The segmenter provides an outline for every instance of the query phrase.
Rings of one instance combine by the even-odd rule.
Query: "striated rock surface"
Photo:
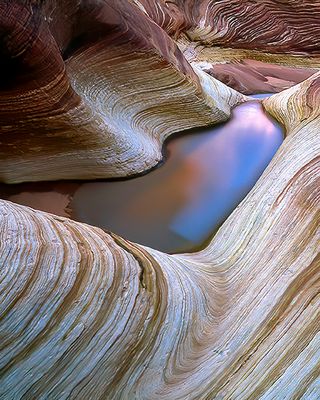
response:
[[[262,101],[264,108],[286,127],[286,138],[261,178],[203,251],[190,254],[169,255],[129,241],[95,227],[0,200],[0,399],[251,399],[318,399],[320,395],[320,268],[319,245],[320,196],[319,131],[320,73],[316,72],[301,83]],[[274,76],[256,61],[272,62],[289,67],[319,68],[319,1],[273,0],[254,1],[112,0],[2,0],[0,4],[0,65],[3,72],[0,83],[0,180],[7,183],[76,178],[120,177],[147,170],[160,160],[162,143],[172,133],[225,120],[229,117],[231,108],[248,98],[209,75],[220,62],[253,59],[251,77],[259,70],[263,76],[281,80],[268,82],[275,91],[286,86],[285,76]],[[250,93],[246,76],[234,86]],[[68,199],[62,186],[63,210]],[[296,69],[288,86],[298,81]]]
[[[229,86],[242,93],[246,94],[263,93],[263,92],[274,93],[289,88],[305,79],[309,77],[319,70],[319,57],[305,57],[288,54],[276,54],[268,53],[257,50],[251,50],[227,48],[218,47],[209,45],[205,46],[198,42],[192,42],[184,36],[177,42],[186,59],[193,65],[202,70]]]
[[[195,127],[210,125],[228,119],[232,107],[244,101],[245,97],[202,72],[206,71],[242,92],[278,91],[300,81],[316,71],[291,71],[286,78],[272,66],[261,73],[263,66],[251,66],[251,72],[241,73],[241,67],[233,68],[216,65],[231,59],[237,62],[247,59],[279,63],[288,66],[319,67],[318,46],[318,2],[309,2],[265,0],[257,5],[251,1],[203,1],[123,0],[47,1],[3,0],[0,5],[0,29],[2,40],[0,50],[0,63],[3,73],[0,88],[0,181],[8,183],[43,180],[104,178],[126,176],[142,172],[156,165],[162,157],[161,150],[163,141],[172,133]]]
[[[320,29],[319,18],[320,2],[264,0],[257,2],[249,0],[222,0],[218,1],[212,0],[187,1],[177,0],[168,2],[159,0],[155,4],[154,0],[135,0],[135,3],[160,25],[174,38],[187,59],[202,68],[211,75],[237,90],[246,94],[269,92],[277,92],[292,86],[315,73],[314,69],[305,67],[319,67],[319,51],[318,36]],[[303,57],[308,54],[308,58]]]
[[[5,201],[0,201],[0,263],[1,267],[0,321],[0,397],[8,399],[30,398],[125,399],[214,399],[265,399],[286,398],[317,399],[319,395],[320,326],[319,189],[319,139],[320,121],[317,109],[320,98],[319,73],[299,85],[263,101],[265,108],[287,126],[287,137],[273,160],[251,192],[229,218],[206,249],[195,254],[169,255],[130,242],[96,228]]]
[[[170,1],[160,0],[133,0],[136,4],[171,35],[177,38],[184,35],[194,42],[199,42],[205,45],[229,47],[250,50],[258,50],[271,53],[305,54],[319,56],[320,52],[318,40],[320,33],[320,24],[319,20],[320,8],[319,0],[314,1],[308,0],[301,1],[297,0],[263,0],[258,2],[250,0],[174,0]]]
[[[161,159],[161,146],[166,137],[174,132],[222,121],[229,117],[231,107],[245,100],[243,96],[189,64],[171,38],[136,6],[125,0],[114,2],[84,2],[79,5],[73,18],[88,33],[69,28],[74,37],[67,32],[55,40],[54,36],[58,30],[55,20],[55,8],[50,14],[48,1],[44,12],[37,3],[15,1],[3,1],[0,6],[0,24],[3,28],[3,41],[1,49],[1,61],[7,73],[0,92],[0,180],[7,183],[74,178],[91,178],[123,176],[144,171],[153,166]],[[53,35],[49,28],[49,19],[53,27]]]

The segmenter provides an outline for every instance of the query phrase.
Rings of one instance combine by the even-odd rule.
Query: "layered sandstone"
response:
[[[286,138],[272,161],[254,187],[223,225],[204,251],[190,254],[169,255],[123,239],[94,227],[6,201],[0,199],[0,399],[292,399],[319,399],[320,326],[319,189],[320,76],[317,72],[306,80],[263,101],[264,108],[286,127]],[[319,2],[266,0],[258,4],[251,1],[153,1],[149,0],[117,1],[45,1],[3,0],[0,5],[0,63],[6,78],[1,81],[0,104],[0,180],[6,182],[123,176],[147,170],[160,160],[163,140],[174,132],[227,119],[233,106],[247,99],[203,71],[202,61],[212,65],[224,55],[250,54],[250,58],[271,57],[287,65],[318,67]]]
[[[1,251],[2,279],[1,302],[1,395],[5,398],[137,398],[141,399],[230,398],[293,398],[316,399],[318,394],[317,375],[319,368],[319,212],[319,141],[320,119],[316,110],[319,99],[319,78],[318,73],[306,82],[264,101],[265,107],[287,125],[287,136],[279,151],[252,191],[229,218],[206,249],[198,253],[171,256],[130,242],[96,228],[1,200]]]
[[[1,4],[1,23],[5,27],[2,52],[3,63],[8,73],[0,94],[0,180],[7,183],[42,180],[100,178],[131,175],[152,168],[162,157],[161,150],[163,142],[170,134],[190,128],[219,122],[228,119],[232,107],[246,98],[189,64],[172,39],[137,7],[126,1],[114,2],[85,2],[75,13],[75,20],[88,29],[88,33],[73,31],[73,37],[53,38],[58,28],[55,24],[50,32],[48,20],[55,21],[55,16],[52,12],[50,19],[38,5],[26,5],[19,0]]]

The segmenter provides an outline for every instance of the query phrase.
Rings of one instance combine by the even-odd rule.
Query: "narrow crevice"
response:
[[[143,259],[141,259],[141,256],[137,254],[134,250],[136,250],[136,249],[133,244],[131,245],[124,239],[123,239],[117,235],[111,232],[106,231],[112,238],[116,244],[127,252],[134,257],[138,264],[140,270],[138,276],[139,281],[139,285],[144,289],[148,290],[147,284],[146,283],[145,274],[146,270]]]

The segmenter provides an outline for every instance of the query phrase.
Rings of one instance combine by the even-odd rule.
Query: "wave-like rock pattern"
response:
[[[248,94],[264,92],[277,92],[292,86],[315,73],[314,67],[319,68],[319,46],[318,39],[320,27],[319,20],[320,2],[296,1],[285,2],[274,0],[265,0],[258,3],[250,1],[223,1],[201,0],[196,2],[175,0],[171,2],[146,0],[135,0],[136,4],[174,38],[187,59],[229,86],[243,93]],[[261,62],[267,63],[261,66]],[[306,67],[310,69],[301,69]]]
[[[264,51],[274,53],[282,53],[305,54],[318,56],[320,52],[319,46],[320,26],[319,18],[320,14],[320,2],[308,0],[291,0],[287,1],[277,0],[265,0],[257,2],[250,0],[174,0],[170,1],[160,0],[134,0],[135,3],[170,34],[176,38],[185,34],[190,40],[212,46],[220,46]]]
[[[319,186],[320,77],[317,73],[300,84],[263,101],[264,108],[285,125],[287,132],[285,141],[254,188],[228,219],[205,250],[194,254],[170,255],[133,243],[97,228],[0,200],[0,399],[6,399],[226,399],[319,399],[320,327]],[[215,63],[217,46],[233,47],[237,49],[287,53],[300,64],[317,62],[295,58],[297,54],[318,56],[319,18],[319,1],[233,1],[69,0],[2,0],[0,4],[0,65],[5,77],[0,83],[0,180],[13,183],[28,180],[122,176],[146,170],[160,159],[163,140],[173,132],[225,120],[235,105],[246,98],[197,68],[199,62]],[[288,54],[276,57],[287,62]]]
[[[86,399],[214,399],[266,399],[285,398],[317,399],[319,395],[320,304],[319,289],[320,276],[319,241],[319,140],[320,122],[318,110],[320,81],[317,73],[307,81],[264,101],[264,106],[287,126],[287,137],[273,160],[251,192],[229,218],[206,249],[195,254],[169,255],[130,242],[96,228],[0,200],[0,263],[1,267],[0,316],[0,397],[7,399],[65,399],[69,398]]]
[[[217,46],[235,47],[258,57],[254,50],[262,51],[288,53],[282,59],[283,63],[304,64],[304,60],[296,54],[318,55],[318,2],[285,2],[266,0],[258,5],[249,1],[201,1],[109,0],[61,1],[51,0],[3,0],[0,5],[0,31],[2,39],[0,50],[0,64],[3,78],[0,84],[0,180],[8,183],[60,179],[106,178],[132,175],[153,167],[162,158],[161,149],[164,140],[174,132],[224,121],[229,117],[231,108],[245,99],[241,94],[231,90],[216,79],[211,79],[199,69],[207,69],[200,65],[205,60],[210,71],[217,60]],[[313,58],[314,66],[318,66],[317,58]]]
[[[153,166],[162,158],[161,149],[163,141],[174,132],[223,121],[229,117],[231,107],[244,100],[243,96],[197,69],[193,69],[170,37],[137,7],[126,1],[84,2],[76,9],[73,26],[64,28],[66,32],[59,37],[55,23],[58,11],[50,12],[49,1],[44,9],[35,3],[27,4],[18,0],[1,2],[0,9],[0,24],[3,28],[3,43],[1,49],[1,62],[7,74],[0,92],[0,180],[7,183],[74,178],[95,178],[125,176],[144,171]],[[88,30],[88,34],[72,28],[76,23]],[[69,7],[76,2],[68,2]]]

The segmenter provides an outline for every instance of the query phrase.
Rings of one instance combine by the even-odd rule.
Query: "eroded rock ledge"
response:
[[[60,25],[56,20],[54,12],[61,12],[60,7],[54,8],[50,17],[38,6],[15,0],[1,4],[1,24],[5,27],[2,53],[4,57],[2,62],[7,70],[7,76],[0,94],[0,134],[2,139],[0,147],[0,180],[7,183],[42,180],[100,178],[124,176],[144,171],[155,165],[162,158],[161,150],[164,139],[172,133],[194,127],[206,125],[226,120],[233,106],[245,100],[245,97],[189,64],[172,39],[137,7],[127,1],[111,2],[82,2],[68,2],[79,7],[72,11],[76,15],[74,23],[87,28],[89,33],[78,32],[74,26],[69,27],[73,34],[62,38],[57,35]],[[51,17],[55,23],[50,31],[48,23]],[[62,57],[66,52],[68,56],[65,62]]]
[[[264,0],[258,8],[250,1],[192,1],[108,0],[67,0],[62,3],[56,0],[4,0],[0,5],[0,20],[2,43],[0,51],[3,74],[0,96],[0,181],[8,183],[45,180],[106,178],[132,175],[149,169],[162,159],[161,150],[164,139],[175,132],[224,121],[229,118],[231,107],[245,100],[245,96],[222,84],[215,76],[245,93],[252,93],[250,81],[260,81],[259,90],[277,90],[291,85],[312,74],[314,70],[291,71],[286,82],[280,73],[258,73],[254,69],[234,81],[234,73],[216,64],[237,58],[272,61],[289,66],[318,67],[318,3],[293,1],[288,4],[278,1]],[[208,71],[212,77],[202,71]]]
[[[316,109],[319,99],[319,74],[302,84],[263,101],[265,107],[287,125],[288,135],[277,154],[252,191],[228,219],[208,247],[200,253],[170,256],[130,242],[96,228],[1,200],[0,262],[2,278],[1,306],[1,395],[5,398],[138,398],[142,399],[229,398],[292,398],[315,399],[318,393],[317,374],[319,367],[319,197],[319,117]]]
[[[287,134],[282,146],[253,189],[228,219],[205,250],[192,254],[170,255],[133,243],[97,228],[0,200],[0,398],[7,399],[215,399],[319,399],[320,320],[319,187],[320,75],[316,73],[305,81],[262,102],[266,110],[285,125]],[[196,59],[190,65],[181,46],[182,40],[205,42],[206,49],[217,44],[263,52],[268,41],[274,40],[275,48],[294,57],[302,53],[317,57],[318,2],[264,1],[260,7],[253,7],[251,2],[221,1],[217,2],[147,1],[64,1],[30,1],[6,0],[0,3],[1,65],[7,72],[7,79],[2,81],[0,96],[0,180],[11,183],[29,180],[122,176],[147,169],[160,159],[163,139],[175,131],[225,120],[232,107],[247,98],[200,70]],[[260,21],[252,27],[257,8],[262,15],[267,6],[283,23],[268,37],[268,24]],[[215,31],[209,27],[220,6],[224,10]],[[239,34],[231,22],[234,15],[238,18]]]

